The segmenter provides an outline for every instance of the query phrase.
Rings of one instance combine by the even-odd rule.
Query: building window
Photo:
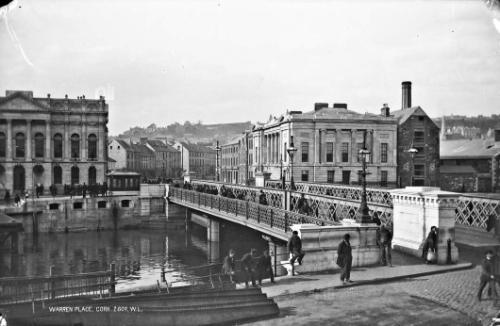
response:
[[[388,182],[388,171],[384,170],[382,170],[381,173],[381,186],[386,187]]]
[[[15,137],[15,157],[17,158],[21,158],[25,157],[25,137],[23,133],[17,133]]]
[[[104,208],[106,208],[106,203],[108,202],[104,201],[98,201],[98,203],[97,207],[101,209]]]
[[[388,161],[388,143],[381,143],[381,163],[387,163]]]
[[[414,176],[419,177],[424,177],[425,175],[425,165],[421,164],[418,164],[414,165]]]
[[[6,138],[5,134],[0,132],[0,157],[6,157]]]
[[[91,159],[96,159],[97,157],[97,138],[95,134],[90,134],[88,137],[88,158]]]
[[[54,146],[54,157],[57,158],[62,158],[63,156],[63,139],[61,134],[57,133],[58,134],[55,134],[53,138]]]
[[[333,170],[328,170],[327,173],[327,182],[330,183],[334,183],[334,179],[335,171]]]
[[[341,146],[342,163],[343,162],[348,162],[349,160],[349,143],[347,142],[343,142]]]
[[[309,143],[307,142],[302,142],[301,145],[301,162],[308,162],[309,150]]]
[[[74,185],[79,184],[79,168],[77,166],[73,166],[71,169],[71,184]]]
[[[94,166],[90,166],[88,170],[88,184],[91,185],[97,184],[96,183],[96,168]]]
[[[361,185],[363,180],[362,172],[363,172],[362,170],[358,170],[357,172],[358,176],[358,185]]]
[[[334,147],[333,146],[333,142],[327,142],[326,145],[326,162],[333,162],[333,156],[334,150],[333,152]]]
[[[53,171],[53,183],[56,184],[62,184],[62,168],[59,166],[54,166]]]
[[[71,137],[71,158],[79,158],[80,156],[80,136],[77,134],[73,134]]]
[[[83,207],[83,203],[81,202],[74,202],[73,205],[73,209],[82,209]]]
[[[360,151],[364,149],[363,143],[356,143],[356,161],[358,162],[362,162],[362,157],[360,153]]]
[[[124,208],[130,207],[130,200],[122,200],[121,203],[121,207]]]
[[[416,144],[424,143],[425,141],[425,135],[424,131],[414,131],[413,143]]]
[[[40,158],[44,157],[44,135],[41,133],[36,133],[35,136],[34,140],[35,142],[35,156],[36,158]]]
[[[284,154],[283,157],[284,155],[283,160],[285,162],[287,162],[287,158],[288,154],[287,149],[287,142],[284,143],[283,152]]]
[[[306,182],[309,181],[309,171],[307,170],[303,170],[301,174],[301,181],[302,181]]]
[[[59,208],[59,203],[53,203],[49,204],[49,210],[58,210]]]
[[[342,171],[342,183],[348,185],[350,184],[350,177],[351,171]]]

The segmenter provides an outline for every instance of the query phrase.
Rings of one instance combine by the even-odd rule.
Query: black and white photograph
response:
[[[460,325],[487,326],[500,325],[500,0],[1,0],[0,5],[0,326],[174,326],[243,325],[249,326],[350,325]]]

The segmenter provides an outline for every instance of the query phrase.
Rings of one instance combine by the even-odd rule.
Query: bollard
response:
[[[111,271],[110,272],[110,287],[109,291],[110,295],[111,296],[115,294],[115,263],[112,263],[110,266]]]

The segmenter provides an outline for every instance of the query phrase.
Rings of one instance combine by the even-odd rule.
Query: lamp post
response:
[[[290,174],[290,190],[295,190],[295,187],[293,175],[293,160],[294,156],[297,151],[297,148],[294,147],[293,140],[293,136],[291,136],[290,146],[288,147],[287,152],[290,158],[290,169],[291,167]]]
[[[364,148],[359,151],[359,157],[362,161],[362,188],[361,201],[356,218],[356,221],[360,223],[372,223],[371,218],[369,214],[369,209],[367,204],[366,187],[366,174],[367,176],[366,167],[366,162],[367,158],[370,153],[370,151],[366,149],[364,144]]]
[[[418,149],[414,148],[412,143],[411,148],[406,151],[410,154],[411,161],[410,174],[410,185],[413,186],[414,184],[413,180],[414,168],[414,158],[417,153],[418,153]]]
[[[216,144],[216,177],[216,181],[219,182],[220,180],[220,175],[219,168],[220,170],[219,159],[219,154],[221,150],[221,147],[219,145],[219,141],[217,141]]]

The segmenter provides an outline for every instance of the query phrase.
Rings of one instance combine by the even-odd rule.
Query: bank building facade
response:
[[[108,106],[103,96],[98,99],[87,99],[83,96],[72,99],[67,97],[56,99],[49,94],[45,97],[33,97],[33,91],[8,91],[4,97],[0,97],[0,195],[4,195],[7,189],[12,195],[25,191],[32,192],[37,185],[43,185],[45,194],[49,192],[49,186],[56,185],[59,194],[65,185],[105,183],[107,168]]]

